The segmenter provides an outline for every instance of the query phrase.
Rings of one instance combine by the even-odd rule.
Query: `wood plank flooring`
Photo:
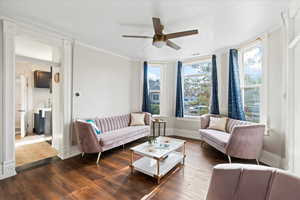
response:
[[[28,144],[21,146],[16,147],[16,165],[17,167],[20,166],[30,163],[45,159],[46,158],[53,157],[57,155],[57,151],[53,148],[52,147],[49,143],[45,142],[38,142],[40,143]]]
[[[129,148],[143,141],[141,140],[126,145],[124,151],[121,147],[103,153],[98,167],[95,163],[97,154],[87,155],[83,158],[78,156],[65,160],[59,160],[43,166],[21,172],[16,176],[0,181],[0,199],[6,200],[17,199],[28,199],[32,200],[37,199],[45,200],[52,199],[83,200],[87,199],[90,200],[133,200],[137,199],[170,200],[201,200],[205,199],[213,166],[219,163],[227,163],[227,157],[207,145],[201,146],[199,141],[187,139],[186,152],[187,155],[185,165],[172,171],[157,185],[156,180],[150,177],[136,171],[132,175],[128,166],[130,159],[130,155]],[[233,162],[244,162],[246,161],[233,159]],[[252,160],[250,163],[256,163]]]

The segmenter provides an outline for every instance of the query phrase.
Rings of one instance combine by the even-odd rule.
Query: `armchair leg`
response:
[[[257,158],[256,161],[257,165],[260,165],[259,160]]]
[[[232,164],[231,159],[231,158],[228,154],[227,156],[230,164],[231,162]]]
[[[98,166],[100,158],[101,154],[101,151],[100,153],[99,151],[98,156],[96,163]]]

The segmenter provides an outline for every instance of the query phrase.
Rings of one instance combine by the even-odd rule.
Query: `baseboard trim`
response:
[[[201,137],[198,131],[196,130],[179,129],[178,129],[174,128],[173,131],[173,135],[178,136],[189,138],[199,140],[201,140]]]
[[[15,160],[11,160],[13,161],[7,161],[0,164],[0,172],[1,172],[0,176],[0,180],[10,177],[15,176],[17,174],[15,168]]]
[[[263,150],[260,157],[259,161],[268,165],[272,167],[280,168],[281,166],[281,160],[282,160],[280,156],[276,154]]]
[[[71,146],[68,150],[64,151],[62,152],[64,153],[59,153],[58,156],[60,158],[63,160],[76,156],[81,154],[81,153],[78,146],[76,144],[75,146]]]

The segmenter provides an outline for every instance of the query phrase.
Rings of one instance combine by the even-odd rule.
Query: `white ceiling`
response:
[[[70,35],[82,42],[134,59],[151,59],[156,60],[182,58],[183,57],[191,57],[193,53],[205,54],[217,49],[238,44],[251,38],[271,28],[280,24],[280,12],[288,6],[289,0],[126,0],[53,0],[49,1],[33,0],[0,0],[0,13],[6,16],[38,24],[45,25]],[[175,39],[172,40],[182,47],[181,51],[176,51],[167,47],[160,49],[155,48],[151,44],[152,40],[122,38],[121,34],[146,35],[153,36],[152,22],[151,17],[160,17],[162,22],[165,26],[165,33],[181,31],[198,28],[200,33],[199,35]]]

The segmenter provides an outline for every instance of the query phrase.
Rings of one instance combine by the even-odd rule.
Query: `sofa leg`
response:
[[[101,151],[100,153],[99,151],[98,156],[96,163],[98,166],[100,158],[101,154]]]
[[[84,157],[84,154],[86,153],[82,152],[81,156]]]
[[[256,161],[257,165],[260,165],[259,160],[257,158]]]
[[[125,148],[125,144],[122,145],[124,151]]]
[[[227,156],[230,164],[231,162],[232,164],[231,159],[231,158],[228,154]]]
[[[202,139],[200,146],[201,144],[202,149],[204,145],[204,141]]]

